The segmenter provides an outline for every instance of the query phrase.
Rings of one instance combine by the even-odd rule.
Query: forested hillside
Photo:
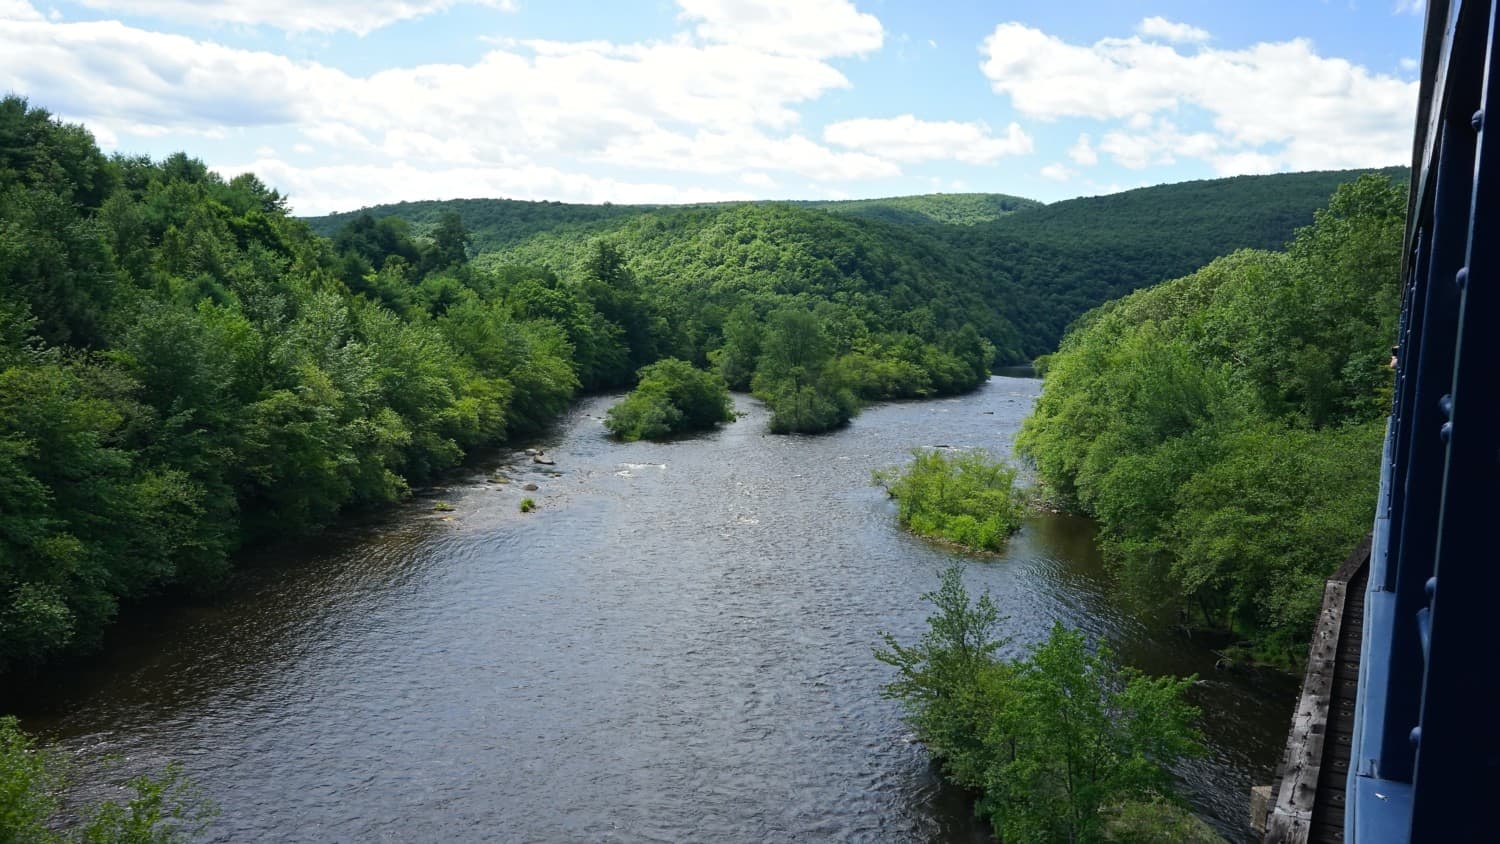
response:
[[[363,216],[375,221],[396,217],[410,224],[412,233],[426,236],[434,231],[446,213],[456,213],[472,239],[471,247],[476,252],[496,251],[510,247],[540,233],[566,231],[582,234],[597,230],[607,222],[652,211],[653,206],[604,204],[598,205],[500,199],[459,199],[404,202],[304,219],[316,234],[332,238]]]
[[[122,601],[170,589],[213,589],[229,572],[231,554],[245,543],[315,531],[347,507],[379,505],[405,497],[413,484],[460,462],[469,449],[541,430],[581,390],[629,385],[642,367],[669,356],[716,368],[731,384],[765,399],[776,431],[821,431],[847,422],[864,400],[961,392],[982,383],[996,354],[992,336],[1015,358],[1015,331],[930,242],[878,224],[776,206],[702,209],[674,217],[633,216],[627,233],[606,241],[549,234],[505,260],[471,265],[472,238],[458,214],[445,209],[419,234],[401,218],[357,215],[327,240],[287,214],[285,199],[248,173],[226,181],[193,158],[104,157],[89,134],[12,95],[0,102],[0,609],[0,671],[95,647]],[[644,252],[631,266],[625,247]]]
[[[1340,185],[1359,177],[1360,171],[1331,171],[1228,178],[1149,187],[1103,196],[1074,199],[1027,210],[981,226],[942,230],[946,240],[978,262],[985,276],[1007,276],[1012,284],[1008,313],[1021,331],[1024,353],[1031,358],[1054,350],[1070,322],[1091,308],[1142,287],[1184,275],[1237,248],[1281,249]],[[1391,168],[1379,172],[1404,184],[1406,168]]]
[[[1019,211],[1040,208],[1044,204],[1035,200],[1002,194],[980,193],[960,193],[956,194],[932,194],[862,200],[815,201],[798,204],[832,212],[909,225],[918,225],[931,223],[966,226],[995,221]]]
[[[1042,396],[1017,443],[1059,499],[1098,519],[1105,554],[1116,564],[1127,587],[1153,606],[1173,606],[1197,623],[1238,633],[1253,642],[1263,658],[1294,663],[1318,608],[1324,581],[1372,524],[1383,422],[1390,403],[1389,351],[1396,329],[1404,190],[1375,174],[1341,188],[1284,252],[1242,251],[1214,261],[1192,275],[1132,294],[1086,315],[1051,359]]]
[[[331,238],[362,215],[377,220],[394,217],[407,221],[419,235],[432,231],[446,212],[457,213],[472,237],[475,252],[499,251],[516,245],[535,234],[567,232],[577,235],[603,230],[610,221],[655,212],[686,208],[715,209],[744,203],[721,203],[696,206],[596,205],[500,199],[460,199],[402,202],[304,219],[316,234]],[[860,200],[803,201],[789,204],[857,217],[907,225],[942,224],[969,226],[996,220],[1020,210],[1042,207],[1042,202],[1000,194],[969,193],[965,194],[935,194]]]
[[[983,383],[991,366],[1050,350],[1047,338],[1086,305],[1228,242],[1277,237],[1338,173],[1199,183],[1039,208],[999,195],[917,197],[819,208],[769,202],[655,209],[482,201],[393,206],[411,217],[362,213],[339,218],[327,239],[287,214],[285,199],[248,173],[226,181],[192,158],[104,157],[87,132],[11,96],[0,102],[0,545],[0,669],[94,646],[120,601],[168,588],[211,588],[225,576],[232,551],[249,541],[316,530],[345,508],[392,502],[475,447],[542,430],[580,391],[628,386],[642,367],[669,357],[709,370],[768,403],[774,432],[817,432],[840,426],[866,401],[960,393]],[[1286,328],[1263,358],[1296,352],[1274,377],[1354,377],[1332,341]],[[1033,440],[1043,470],[1109,523],[1085,476],[1047,456],[1048,444]],[[1307,410],[1314,432],[1373,412],[1339,401]],[[1277,314],[1313,314],[1343,325],[1346,315],[1306,292]],[[1298,245],[1282,263],[1307,279],[1320,254]],[[477,255],[472,222],[511,246]],[[1058,359],[1059,384],[1069,379],[1071,352]],[[1004,243],[1027,260],[1005,262]],[[1275,420],[1293,412],[1267,403]]]
[[[317,530],[345,507],[377,505],[404,497],[410,485],[459,462],[468,448],[539,429],[565,407],[581,384],[622,383],[643,351],[626,343],[627,330],[600,312],[638,322],[642,306],[627,290],[561,285],[547,273],[518,270],[482,278],[466,266],[463,231],[451,227],[420,244],[398,234],[356,243],[393,249],[379,269],[345,283],[345,273],[361,266],[355,246],[343,255],[285,212],[284,199],[248,173],[226,182],[193,158],[105,158],[83,128],[58,123],[19,97],[0,102],[0,450],[0,670],[94,647],[122,601],[170,588],[209,589],[225,578],[231,553],[246,542]]]
[[[662,260],[650,251],[661,246],[681,254],[679,238],[644,235],[641,217],[679,234],[710,221],[721,229],[742,222],[747,230],[733,236],[749,242],[762,241],[767,227],[755,209],[770,219],[809,209],[855,219],[857,226],[836,227],[806,219],[805,227],[825,229],[825,234],[859,240],[900,241],[899,250],[940,256],[955,285],[984,298],[983,311],[999,313],[1018,331],[1014,340],[989,333],[1005,359],[1028,359],[1054,351],[1068,325],[1089,309],[1137,289],[1180,276],[1239,248],[1281,249],[1341,183],[1354,179],[1363,171],[1326,171],[1207,180],[1151,187],[1048,204],[1002,194],[935,194],[881,199],[782,203],[729,203],[694,207],[598,206],[504,200],[465,200],[402,203],[308,220],[314,230],[331,238],[366,214],[371,221],[394,217],[410,223],[412,236],[429,236],[445,213],[458,213],[477,253],[499,252],[503,260],[543,258],[555,264],[562,253],[595,237],[618,240],[630,266],[640,269],[667,264],[684,284],[694,263],[701,269],[712,253],[684,262],[680,254]],[[1407,178],[1406,168],[1379,171],[1400,182]],[[777,269],[759,259],[762,275]],[[888,224],[886,228],[864,229],[863,224]]]

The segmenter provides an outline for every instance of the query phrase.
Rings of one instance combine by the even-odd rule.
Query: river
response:
[[[983,447],[1004,456],[1041,387],[1035,379],[997,376],[968,397],[871,407],[843,431],[818,437],[768,435],[763,407],[737,396],[742,419],[712,434],[663,444],[611,442],[600,424],[611,397],[583,400],[542,444],[557,465],[541,467],[519,452],[499,453],[399,508],[343,525],[318,539],[252,554],[225,598],[129,618],[101,657],[0,697],[27,727],[79,757],[86,793],[108,794],[123,775],[178,761],[222,810],[209,835],[214,841],[778,841],[963,842],[983,839],[965,797],[940,786],[881,687],[893,672],[871,656],[883,630],[911,642],[925,626],[924,594],[956,554],[899,532],[892,503],[870,483],[871,470],[898,464],[916,446]],[[1055,618],[1111,641],[1127,661],[1149,672],[1199,673],[1192,700],[1204,709],[1209,755],[1182,768],[1182,787],[1198,812],[1235,840],[1244,839],[1249,786],[1271,779],[1297,688],[1290,678],[1217,672],[1208,646],[1146,623],[1113,601],[1086,520],[1040,514],[1030,519],[1002,557],[973,557],[966,576],[971,592],[990,591],[1018,648],[1042,638]],[[535,498],[536,512],[518,512],[522,497]]]

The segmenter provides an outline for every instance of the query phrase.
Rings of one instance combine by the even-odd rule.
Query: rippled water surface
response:
[[[98,757],[117,756],[116,770],[85,787],[101,791],[122,775],[179,760],[222,809],[210,838],[223,841],[971,841],[982,836],[964,796],[939,787],[893,704],[878,695],[891,670],[870,656],[883,630],[913,640],[925,623],[924,594],[954,555],[896,530],[892,506],[870,483],[870,470],[898,464],[916,446],[984,447],[1004,456],[1040,387],[1036,380],[998,376],[966,398],[871,407],[844,431],[820,437],[770,437],[760,405],[738,396],[743,419],[711,435],[664,444],[610,442],[599,421],[611,398],[585,400],[544,444],[556,467],[510,452],[374,521],[345,526],[309,544],[258,554],[228,598],[129,621],[97,662],[10,695],[26,726],[70,749],[93,771]],[[1002,558],[974,558],[967,574],[971,589],[991,591],[1018,646],[1040,639],[1055,618],[1113,641],[1127,660],[1149,671],[1198,672],[1211,753],[1183,769],[1184,786],[1199,811],[1232,836],[1242,838],[1249,786],[1271,776],[1296,688],[1291,680],[1216,674],[1208,647],[1142,623],[1111,600],[1086,521],[1041,515],[1029,521]],[[523,495],[537,499],[538,511],[518,513]],[[452,503],[453,512],[433,512],[434,498]]]

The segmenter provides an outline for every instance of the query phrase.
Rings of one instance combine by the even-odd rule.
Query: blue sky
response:
[[[747,198],[851,198],[932,192],[995,191],[1048,200],[1220,175],[1399,164],[1408,160],[1423,3],[1419,0],[1204,2],[809,0],[366,0],[220,2],[216,0],[0,0],[0,87],[92,129],[105,149],[159,156],[185,149],[228,176],[250,170],[289,194],[298,213],[319,213],[396,200],[485,196],[589,202],[679,202]]]

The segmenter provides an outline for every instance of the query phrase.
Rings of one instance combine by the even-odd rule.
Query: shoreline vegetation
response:
[[[1018,454],[1034,463],[1039,479],[1068,509],[1097,520],[1100,546],[1126,594],[1150,605],[1174,607],[1182,621],[1239,637],[1229,657],[1287,668],[1301,665],[1325,580],[1373,523],[1380,447],[1393,384],[1388,362],[1399,309],[1399,269],[1405,194],[1385,177],[1365,176],[1342,187],[1282,252],[1242,251],[1216,260],[1192,275],[1133,293],[1082,316],[1047,363],[1043,392],[1017,439]]]
[[[0,368],[0,678],[98,650],[122,603],[223,588],[238,550],[276,538],[313,534],[349,511],[388,506],[479,450],[539,433],[581,394],[635,387],[606,420],[620,439],[660,438],[733,420],[727,390],[748,391],[767,405],[773,434],[838,430],[868,402],[962,394],[983,384],[994,366],[1034,359],[1046,386],[1017,446],[1059,502],[1099,522],[1101,546],[1127,592],[1165,598],[1206,626],[1238,633],[1260,660],[1296,662],[1325,576],[1369,524],[1397,301],[1402,195],[1382,176],[1346,184],[1281,253],[1243,249],[1191,270],[1234,247],[1281,244],[1312,207],[1309,190],[1348,173],[1222,180],[1038,207],[1023,200],[916,198],[833,207],[780,203],[572,212],[476,253],[474,232],[451,203],[421,221],[359,212],[322,237],[290,213],[287,198],[249,172],[226,180],[193,157],[106,156],[86,130],[10,94],[0,106]],[[1007,839],[1142,840],[1157,830],[1191,828],[1170,791],[1169,765],[1199,751],[1182,679],[1146,679],[1062,627],[1021,659],[1001,660],[988,598],[972,603],[952,570],[933,594],[929,634],[909,648],[889,639],[877,655],[901,674],[889,689],[952,780],[985,793],[978,808]],[[37,833],[37,840],[172,841],[208,818],[176,771],[136,783],[137,800],[92,814],[77,834],[51,830],[62,776],[10,719],[0,719],[0,822]],[[985,552],[1002,549],[1025,512],[1014,469],[977,452],[922,451],[905,470],[878,474],[911,532]],[[1151,208],[1170,208],[1182,225],[1165,226]]]
[[[387,506],[480,449],[534,436],[583,394],[632,386],[642,370],[662,361],[682,383],[719,379],[768,403],[773,432],[817,432],[844,425],[865,401],[963,393],[982,383],[994,363],[1022,359],[1002,301],[985,302],[928,238],[895,227],[790,205],[683,209],[671,225],[551,241],[506,260],[473,260],[472,235],[455,212],[418,230],[400,218],[358,215],[326,239],[289,214],[287,198],[249,173],[226,180],[186,153],[162,158],[102,154],[90,134],[13,95],[1,100],[0,193],[0,494],[0,675],[97,650],[121,604],[167,593],[208,594],[226,584],[236,550],[272,539],[316,533],[347,511]],[[656,433],[655,407],[621,430]]]
[[[160,775],[135,777],[126,786],[133,795],[122,802],[106,800],[79,806],[64,803],[63,796],[70,782],[70,763],[59,754],[41,747],[19,729],[15,717],[0,717],[0,840],[22,844],[175,844],[194,840],[205,831],[218,811],[175,766],[168,766]]]
[[[999,655],[1011,642],[997,637],[999,615],[987,593],[972,601],[963,584],[963,564],[954,564],[942,573],[939,588],[922,598],[933,607],[927,630],[915,644],[903,645],[888,633],[874,657],[897,670],[884,695],[901,703],[909,724],[947,780],[980,795],[975,808],[1003,841],[1223,841],[1187,809],[1173,787],[1172,764],[1205,752],[1196,725],[1200,712],[1182,699],[1195,678],[1149,677],[1121,665],[1106,644],[1089,642],[1083,634],[1055,624],[1046,639],[1012,660]]]
[[[1336,173],[1216,180],[1041,207],[1022,201],[932,197],[818,207],[779,202],[591,211],[544,203],[437,203],[416,223],[384,213],[354,213],[324,238],[289,213],[287,198],[248,172],[227,180],[184,153],[162,159],[102,153],[88,131],[10,94],[1,101],[0,205],[0,473],[0,672],[97,650],[120,604],[169,592],[210,593],[226,583],[235,550],[274,538],[315,533],[349,510],[388,506],[474,451],[536,434],[581,394],[631,386],[644,366],[675,358],[767,403],[774,433],[826,431],[845,425],[867,401],[962,394],[981,384],[993,368],[1050,352],[1052,329],[1120,291],[1093,276],[1041,274],[1102,253],[1089,234],[1120,207],[1143,219],[1181,194],[1201,199],[1204,223],[1151,232],[1121,223],[1146,248],[1117,251],[1119,277],[1136,286],[1180,272],[1184,256],[1277,237]],[[476,255],[475,236],[457,210],[530,214],[511,239],[493,237],[494,220],[476,218],[490,250]],[[1207,212],[1219,200],[1243,206],[1232,227]],[[1015,252],[1020,231],[1043,252]]]

